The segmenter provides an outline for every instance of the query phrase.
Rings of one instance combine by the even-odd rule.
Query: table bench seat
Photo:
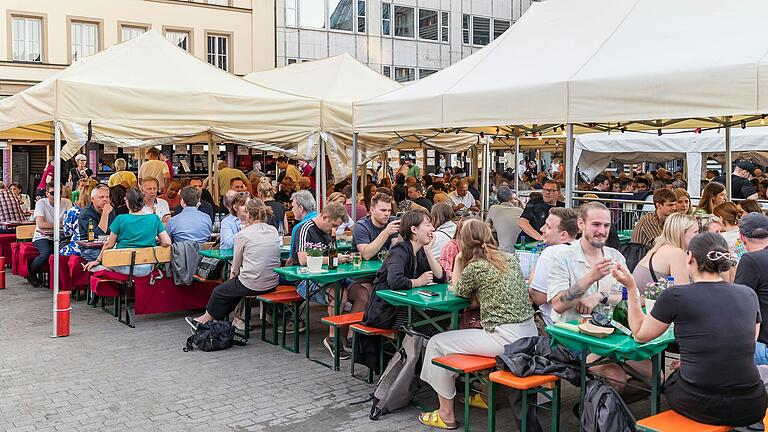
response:
[[[453,371],[459,373],[465,373],[474,372],[496,368],[496,361],[494,357],[489,357],[464,354],[454,354],[445,356],[432,359],[432,363],[439,366]]]
[[[321,319],[321,322],[327,325],[335,327],[344,327],[356,324],[362,321],[365,313],[363,312],[355,312],[341,315],[337,315],[325,317]]]
[[[651,432],[726,432],[732,430],[733,427],[709,425],[697,422],[673,411],[672,409],[653,416],[642,419],[637,422],[638,431]]]

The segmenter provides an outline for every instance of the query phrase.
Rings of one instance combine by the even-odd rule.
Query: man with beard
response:
[[[580,215],[577,221],[582,237],[554,255],[549,268],[547,298],[552,307],[551,316],[553,322],[565,322],[579,319],[580,314],[589,314],[594,311],[602,313],[610,317],[608,313],[610,305],[616,305],[621,299],[621,284],[614,279],[611,272],[617,266],[626,267],[625,259],[618,250],[605,246],[611,226],[611,212],[600,202],[590,202],[581,206]],[[590,371],[598,375],[608,378],[608,383],[621,394],[626,384],[627,374],[617,363],[590,367]],[[627,361],[627,364],[646,377],[651,377],[651,361],[647,360],[640,362]],[[599,357],[591,353],[587,358],[588,363],[596,361]]]

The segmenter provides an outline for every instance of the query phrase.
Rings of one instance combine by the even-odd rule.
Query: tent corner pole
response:
[[[515,172],[514,185],[515,192],[519,199],[520,195],[519,186],[520,175],[523,173],[518,172],[519,163],[520,145],[520,139],[519,135],[515,135],[515,154],[514,161],[515,165],[514,172]]]
[[[573,193],[576,174],[576,171],[574,163],[574,147],[573,124],[568,123],[566,133],[566,163],[565,196],[565,207],[569,208],[573,208]]]
[[[490,178],[490,138],[485,137],[483,148],[482,162],[483,166],[481,172],[482,178],[477,183],[481,188],[481,213],[484,214],[488,211],[489,197],[490,187],[491,183]]]
[[[358,169],[358,153],[357,149],[358,143],[358,133],[353,133],[352,140],[352,194],[351,217],[352,221],[356,220],[357,187]]]
[[[732,160],[731,137],[731,117],[729,116],[724,117],[725,129],[725,187],[727,200],[731,201],[732,195]]]
[[[61,139],[60,124],[58,120],[54,120],[54,209],[53,236],[54,240],[53,249],[56,256],[60,248],[60,238],[61,220],[59,216],[61,211]],[[53,273],[51,276],[53,279],[52,320],[52,331],[50,337],[57,338],[57,315],[59,286],[60,282],[59,278],[60,260],[54,258]]]
[[[316,206],[319,213],[320,207],[320,197],[322,196],[321,181],[321,171],[322,163],[321,165],[322,141],[318,146],[316,155],[315,178],[315,184]]]

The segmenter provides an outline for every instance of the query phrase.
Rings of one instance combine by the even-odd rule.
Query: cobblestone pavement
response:
[[[349,376],[349,361],[342,362],[342,372],[334,372],[304,358],[258,340],[258,329],[247,346],[211,353],[181,351],[190,330],[183,320],[184,313],[137,317],[135,330],[121,324],[109,314],[73,300],[71,336],[51,340],[50,290],[33,287],[7,271],[7,288],[0,293],[0,430],[17,431],[259,431],[282,432],[317,431],[429,431],[416,420],[418,408],[410,407],[374,422],[367,418],[371,403],[351,404],[368,398],[374,386]],[[570,386],[565,386],[562,418],[564,431],[577,430],[577,422],[569,411],[578,393]],[[311,326],[316,357],[329,358],[320,342],[326,329],[314,321]],[[424,407],[435,408],[437,402],[433,392],[425,385],[415,401]],[[486,430],[486,412],[472,409],[472,430]],[[498,431],[514,430],[507,408],[499,412]],[[641,404],[637,411],[647,414],[647,404]],[[548,415],[541,414],[542,423],[548,422]],[[321,309],[312,314],[320,319]],[[464,409],[457,405],[457,417]]]

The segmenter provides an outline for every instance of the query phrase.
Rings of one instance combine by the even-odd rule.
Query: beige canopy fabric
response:
[[[526,14],[505,33],[482,50],[446,69],[404,88],[373,99],[354,104],[354,129],[359,132],[443,130],[457,128],[488,128],[528,125],[599,122],[628,122],[673,119],[696,119],[673,126],[679,128],[713,125],[708,117],[753,115],[768,112],[768,99],[762,95],[768,85],[767,61],[768,29],[762,22],[768,11],[768,3],[762,0],[737,0],[726,2],[719,0],[552,0],[533,3]],[[633,123],[629,129],[654,128],[667,123]]]
[[[207,141],[210,133],[218,140],[258,143],[261,149],[296,155],[314,155],[311,138],[319,133],[320,100],[280,92],[248,82],[202,61],[176,46],[154,30],[138,37],[77,61],[63,71],[20,93],[0,101],[0,138],[29,135],[53,137],[52,121],[60,120],[64,139],[68,142],[62,151],[63,158],[70,158],[87,140],[91,123],[92,141],[128,147]]]
[[[346,53],[325,59],[299,63],[273,70],[251,73],[245,76],[246,80],[277,90],[322,100],[322,112],[320,121],[316,127],[322,131],[321,137],[326,144],[327,154],[331,162],[334,175],[338,178],[343,178],[351,174],[352,146],[352,124],[353,102],[372,98],[402,88],[402,85],[374,71]],[[365,133],[358,136],[358,162],[362,163],[371,159],[383,151],[391,149],[405,142],[417,144],[421,142],[428,146],[452,152],[462,151],[477,143],[477,137],[465,134],[436,138],[434,133],[418,134]]]

